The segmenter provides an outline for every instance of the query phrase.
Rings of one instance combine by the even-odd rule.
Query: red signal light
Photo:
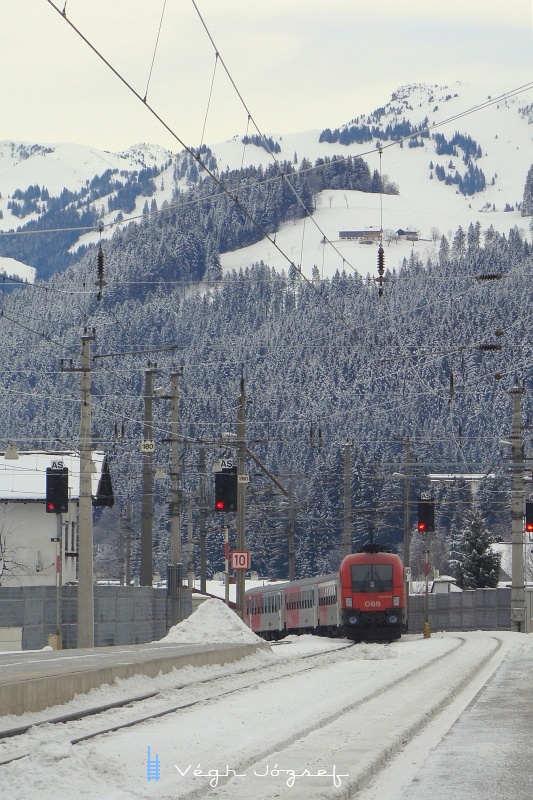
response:
[[[55,504],[52,502],[48,502],[46,507],[48,512],[54,512],[56,508]]]
[[[220,500],[217,500],[215,504],[215,509],[218,510],[223,510],[225,509],[225,505],[224,501]]]
[[[427,526],[425,522],[418,522],[418,527],[417,525],[418,531],[424,532],[425,530],[426,532]]]
[[[527,501],[525,504],[525,528],[526,532],[533,532],[533,502]]]

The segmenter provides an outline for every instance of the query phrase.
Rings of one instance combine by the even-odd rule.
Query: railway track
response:
[[[270,800],[290,790],[291,800],[330,800],[335,787],[335,797],[352,798],[383,768],[394,755],[454,700],[497,655],[502,643],[495,637],[484,641],[482,653],[478,641],[466,640],[458,635],[456,648],[429,661],[377,690],[359,698],[336,712],[316,719],[314,724],[293,732],[273,747],[267,747],[249,759],[231,764],[236,773],[263,777],[269,770],[268,781],[255,781],[253,785],[253,800]],[[180,800],[231,798],[235,800],[251,796],[250,785],[246,786],[234,777],[221,775],[215,788],[207,782],[179,795]],[[318,770],[309,766],[317,763],[327,767],[321,780],[312,780]],[[433,696],[430,703],[420,704],[420,697],[429,695]],[[454,677],[454,666],[461,660],[461,671]],[[343,742],[342,751],[338,747],[339,740]]]
[[[145,796],[144,791],[157,788],[159,797],[184,800],[220,798],[267,800],[290,793],[291,800],[315,800],[334,797],[352,798],[363,788],[404,745],[453,701],[461,700],[482,668],[490,674],[501,644],[496,636],[477,639],[459,634],[444,636],[427,649],[423,640],[413,638],[397,645],[359,645],[244,669],[161,692],[121,708],[111,708],[92,717],[59,723],[49,731],[21,733],[2,742],[0,764],[7,765],[41,749],[50,736],[52,742],[73,748],[75,764],[81,759],[96,764],[107,760],[111,749],[115,754],[113,770],[117,787],[123,775],[138,775],[138,797]],[[165,766],[164,783],[143,788],[143,743],[151,744]],[[214,784],[212,770],[200,775],[200,764],[222,767]],[[33,755],[18,768],[32,774]],[[308,775],[325,767],[330,778]]]
[[[345,645],[301,656],[296,660],[289,657],[277,663],[270,662],[263,666],[243,667],[236,673],[234,668],[216,676],[189,682],[178,683],[174,686],[161,690],[128,697],[108,703],[96,705],[90,708],[47,717],[39,721],[10,727],[0,731],[0,744],[5,745],[7,740],[22,740],[23,736],[31,730],[48,725],[75,723],[91,717],[98,719],[98,726],[92,731],[71,737],[70,742],[74,744],[178,712],[212,700],[221,698],[250,687],[283,679],[288,675],[314,669],[316,663],[329,659],[335,654],[349,650],[356,645],[352,642]],[[169,705],[164,696],[171,692],[189,693],[201,687],[211,687],[211,690],[192,700],[185,700]],[[0,766],[25,758],[30,753],[24,752],[5,758],[5,752],[0,758]],[[216,686],[229,677],[233,678],[237,684],[234,688],[216,692]],[[135,712],[145,703],[156,703],[163,700],[163,706],[146,713]],[[113,712],[115,720],[112,724],[102,725],[103,718]],[[257,680],[257,675],[273,670],[274,663],[276,668],[276,675],[264,677]],[[126,720],[116,720],[116,711],[125,709]],[[246,676],[252,674],[256,677],[246,684]],[[298,662],[305,662],[305,666],[300,666]],[[309,666],[308,661],[314,662]]]

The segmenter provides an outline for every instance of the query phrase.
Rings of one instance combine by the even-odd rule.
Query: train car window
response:
[[[351,565],[351,573],[352,591],[357,592],[372,592],[392,590],[393,586],[393,565],[389,564],[361,564],[361,565]]]

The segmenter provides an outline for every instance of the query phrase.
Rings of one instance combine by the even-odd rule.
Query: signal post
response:
[[[224,512],[236,511],[236,552],[242,555],[246,553],[245,514],[245,492],[249,477],[246,471],[245,455],[247,451],[246,444],[245,399],[244,378],[241,374],[241,383],[237,414],[237,433],[233,445],[237,450],[237,460],[229,458],[219,460],[213,467],[215,478],[215,511]],[[238,560],[234,564],[237,573],[236,590],[236,609],[239,616],[244,618],[245,580],[245,570],[249,568],[249,553],[247,558]],[[225,535],[225,565],[228,570],[229,547],[227,518],[226,516]],[[228,587],[229,581],[227,572],[226,577],[226,602],[228,602]]]
[[[62,649],[61,621],[61,599],[62,557],[63,553],[62,542],[63,533],[62,514],[68,511],[69,502],[68,479],[68,468],[58,465],[62,462],[56,462],[57,466],[47,467],[46,472],[46,493],[45,512],[56,514],[56,536],[50,540],[56,544],[56,634],[48,636],[48,643],[56,650]]]

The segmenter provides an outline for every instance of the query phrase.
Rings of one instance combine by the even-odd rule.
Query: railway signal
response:
[[[45,507],[46,513],[62,514],[68,512],[68,468],[46,468],[46,498]]]
[[[525,528],[526,532],[533,532],[533,501],[527,501],[525,505],[526,512],[525,515]]]
[[[434,499],[430,498],[428,499],[420,499],[418,502],[418,519],[417,528],[419,532],[423,533],[434,532]]]
[[[237,510],[237,468],[233,466],[230,470],[222,471],[214,473],[215,483],[215,490],[214,507],[215,511],[226,512],[232,512]]]

